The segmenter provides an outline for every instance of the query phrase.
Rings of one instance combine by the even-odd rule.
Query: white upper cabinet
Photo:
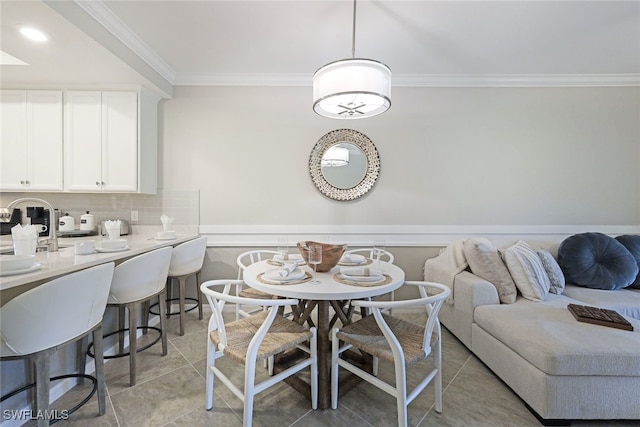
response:
[[[63,112],[62,91],[48,90],[1,90],[0,95],[0,189],[7,191],[61,191],[63,187]]]
[[[65,93],[64,109],[65,167],[65,189],[69,191],[88,192],[98,191],[119,192],[138,192],[138,92],[122,91],[70,91]]]

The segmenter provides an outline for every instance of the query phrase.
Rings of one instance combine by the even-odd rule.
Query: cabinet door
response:
[[[62,91],[27,91],[27,139],[28,143],[27,162],[28,190],[59,191],[63,189],[63,138]]]
[[[27,128],[26,117],[26,90],[1,90],[0,95],[0,188],[4,190],[24,190],[27,178],[27,137],[26,132]]]
[[[73,191],[100,191],[103,181],[101,171],[102,160],[101,145],[102,132],[101,127],[101,91],[71,91],[64,94],[64,146],[65,160],[64,169],[65,189]]]
[[[103,187],[104,191],[126,192],[137,191],[138,187],[138,106],[136,92],[102,92],[102,175],[104,183]]]

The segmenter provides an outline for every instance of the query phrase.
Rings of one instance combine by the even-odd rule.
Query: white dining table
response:
[[[376,261],[366,266],[372,269],[381,269],[385,276],[383,284],[370,283],[348,284],[340,277],[335,275],[340,272],[340,264],[327,272],[317,272],[315,278],[320,283],[313,283],[309,280],[302,283],[292,284],[274,284],[264,278],[264,272],[279,267],[271,260],[264,260],[248,266],[243,273],[243,280],[248,286],[263,292],[282,297],[298,299],[300,302],[294,312],[294,318],[300,323],[307,323],[317,328],[319,362],[318,367],[318,382],[319,386],[318,401],[319,408],[325,409],[330,407],[330,363],[331,353],[330,330],[339,319],[344,324],[350,323],[354,308],[350,304],[351,300],[375,297],[391,292],[402,286],[405,280],[405,272],[396,265],[381,261],[378,265]],[[313,275],[313,270],[309,265],[301,267]],[[309,391],[301,386],[293,386],[305,394]],[[317,325],[312,316],[313,311],[317,312]],[[334,314],[330,317],[330,308],[334,309]]]

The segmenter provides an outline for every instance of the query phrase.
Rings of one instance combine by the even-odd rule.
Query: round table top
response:
[[[243,279],[249,286],[263,292],[283,297],[310,300],[344,300],[359,299],[381,295],[395,290],[404,284],[405,277],[404,271],[395,265],[385,262],[380,262],[380,268],[390,279],[389,283],[378,285],[361,286],[344,284],[334,280],[333,276],[340,271],[340,266],[336,266],[330,272],[317,272],[316,277],[321,283],[315,284],[308,282],[297,284],[268,284],[258,280],[258,275],[276,267],[267,260],[254,263],[247,267],[243,273]],[[303,270],[313,272],[311,266],[301,266]],[[379,268],[376,266],[369,266],[373,268]]]

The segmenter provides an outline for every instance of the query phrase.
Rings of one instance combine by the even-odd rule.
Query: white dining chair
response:
[[[338,405],[339,366],[347,370],[397,399],[398,426],[406,426],[408,421],[408,406],[433,380],[435,389],[435,410],[442,413],[442,375],[441,330],[438,317],[441,306],[451,292],[449,288],[439,283],[415,281],[406,281],[405,285],[417,287],[421,297],[407,300],[391,301],[373,301],[363,300],[353,301],[354,305],[370,309],[372,314],[341,328],[333,328],[332,333],[331,387],[332,408],[336,409]],[[354,347],[366,354],[373,356],[374,364],[379,360],[393,364],[396,381],[388,383],[377,376],[377,365],[373,369],[373,375],[352,363],[346,358],[341,357],[346,351]],[[405,308],[414,306],[422,306],[426,310],[427,318],[424,326],[381,312],[387,308]],[[433,368],[425,374],[412,390],[408,390],[408,367],[426,359],[429,355],[433,355]],[[422,371],[411,371],[412,379]]]
[[[387,250],[370,247],[360,248],[345,251],[345,254],[357,254],[373,260],[373,266],[377,260],[379,255],[379,260],[393,264],[395,260],[394,254]],[[388,295],[390,300],[393,301],[395,300],[395,291],[391,291]],[[391,308],[387,311],[392,314]],[[364,307],[363,311],[367,311]]]
[[[237,279],[241,281],[243,272],[249,265],[261,261],[271,259],[276,255],[280,255],[280,252],[272,250],[251,250],[242,253],[237,257],[238,273]],[[236,287],[236,296],[241,296],[256,299],[266,299],[273,298],[273,295],[268,294],[249,287],[246,287],[241,284]],[[236,319],[240,319],[242,317],[247,317],[261,310],[264,310],[264,307],[256,307],[254,306],[245,308],[243,304],[236,304],[235,308],[236,312]]]
[[[306,368],[310,367],[311,407],[316,410],[318,401],[318,374],[317,335],[316,328],[307,328],[279,314],[279,308],[298,304],[298,299],[255,299],[235,296],[235,287],[242,285],[242,280],[213,280],[205,282],[201,285],[201,291],[206,297],[212,309],[212,315],[209,322],[207,340],[206,405],[207,410],[213,409],[214,385],[215,376],[221,381],[244,403],[243,416],[243,426],[252,426],[253,409],[255,395]],[[310,356],[297,361],[286,369],[259,382],[256,377],[256,364],[274,355],[296,348],[301,350]],[[225,303],[251,305],[268,307],[266,311],[260,311],[247,317],[225,323],[223,316]],[[224,356],[244,366],[243,388],[232,382],[233,373],[225,374],[215,362]]]
[[[50,361],[58,347],[76,341],[81,341],[80,349],[86,350],[82,344],[86,336],[92,333],[94,347],[100,350],[100,355],[95,358],[95,378],[93,390],[97,389],[99,414],[104,416],[106,409],[106,393],[102,353],[102,323],[114,271],[114,263],[112,262],[65,275],[34,288],[19,295],[0,308],[0,360],[29,359],[35,368],[36,406],[33,410],[46,414],[49,408],[50,390]],[[52,380],[75,376],[85,378],[86,351],[81,351],[82,356],[77,359],[79,374],[56,376]],[[49,418],[40,417],[37,422],[38,426],[49,426]],[[69,415],[89,400],[85,400],[71,410]]]
[[[372,248],[360,248],[348,250],[344,254],[356,254],[365,256],[365,257],[373,260],[377,260],[378,253],[380,256],[380,260],[393,264],[395,259],[392,253],[384,249]]]

